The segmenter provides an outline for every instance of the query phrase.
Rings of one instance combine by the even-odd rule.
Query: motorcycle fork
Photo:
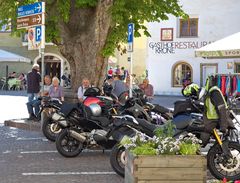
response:
[[[218,144],[219,144],[226,158],[231,158],[232,156],[230,151],[228,147],[228,141],[226,141],[222,142],[222,141],[215,128],[214,127],[213,132]]]

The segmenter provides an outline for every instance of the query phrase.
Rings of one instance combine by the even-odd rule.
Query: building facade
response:
[[[28,45],[27,38],[28,34],[24,35],[25,36],[19,37],[11,36],[11,34],[8,30],[4,29],[3,28],[0,32],[0,49],[12,53],[25,57],[31,60],[31,62],[30,63],[22,62],[17,62],[11,61],[11,62],[6,59],[6,61],[2,60],[1,59],[0,66],[0,77],[5,77],[7,73],[6,72],[6,66],[8,66],[8,71],[9,73],[16,72],[18,76],[21,73],[25,73],[25,74],[31,70],[32,66],[34,63],[38,63],[41,69],[41,58],[39,52],[39,50],[28,50]],[[70,71],[69,65],[65,58],[59,52],[57,47],[50,43],[47,43],[45,47],[44,61],[45,71],[45,75],[50,75],[51,77],[56,76],[60,79],[62,75],[66,73],[69,75]]]
[[[154,86],[155,94],[172,95],[181,95],[182,82],[188,80],[203,86],[208,75],[219,73],[240,73],[240,59],[213,59],[195,58],[195,50],[203,46],[240,31],[240,24],[238,23],[240,18],[239,9],[240,5],[240,1],[236,0],[190,0],[192,1],[182,0],[180,2],[185,12],[189,15],[189,18],[185,20],[177,17],[170,16],[169,20],[158,23],[154,22],[148,24],[149,31],[152,36],[147,40],[147,52],[146,61],[150,82]]]

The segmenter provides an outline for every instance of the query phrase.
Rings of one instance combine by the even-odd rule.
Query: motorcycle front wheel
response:
[[[51,141],[55,141],[56,139],[56,138],[61,131],[62,130],[60,126],[55,122],[52,119],[49,115],[44,112],[43,111],[41,115],[42,127],[42,131],[44,135],[47,139]]]
[[[208,168],[213,176],[218,179],[222,179],[225,178],[228,180],[232,180],[232,181],[240,179],[240,146],[238,143],[234,142],[229,142],[228,145],[228,147],[230,151],[232,156],[231,158],[227,158],[225,157],[221,147],[219,144],[216,144],[209,149],[207,156],[207,160]]]
[[[70,132],[69,134],[68,129],[64,129],[58,136],[56,140],[56,147],[58,152],[62,155],[66,157],[75,157],[81,153],[83,149],[83,143],[82,143],[74,138],[70,136]]]
[[[120,148],[118,144],[116,144],[112,149],[110,156],[110,163],[114,171],[119,175],[123,177],[124,177],[125,171],[125,149],[122,145]]]

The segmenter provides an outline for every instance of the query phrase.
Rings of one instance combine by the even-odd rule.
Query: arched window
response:
[[[178,63],[173,66],[172,75],[172,83],[173,87],[182,87],[184,81],[185,82],[191,82],[192,80],[192,69],[191,65],[185,62],[180,62]]]

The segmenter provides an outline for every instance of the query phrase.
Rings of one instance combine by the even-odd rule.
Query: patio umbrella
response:
[[[195,57],[212,58],[240,58],[240,32],[238,32],[222,39],[214,42],[214,43],[209,44],[199,49],[195,50]]]
[[[0,49],[0,62],[23,62],[30,63],[31,61],[31,60],[27,58],[13,53]]]

